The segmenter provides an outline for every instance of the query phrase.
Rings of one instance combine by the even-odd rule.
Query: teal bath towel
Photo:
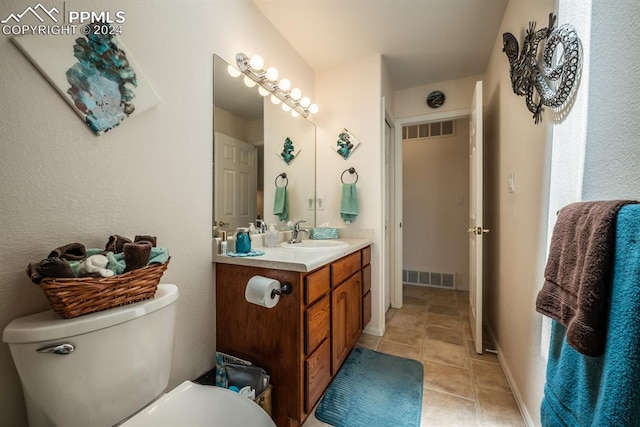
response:
[[[284,221],[288,219],[288,206],[287,189],[285,185],[281,187],[276,187],[276,191],[275,193],[273,214],[278,216],[280,221]]]
[[[359,209],[358,205],[357,194],[355,183],[344,183],[342,187],[342,191],[340,207],[340,214],[342,219],[348,224],[353,222],[356,218],[359,213]]]
[[[606,341],[603,355],[599,357],[589,357],[578,352],[568,344],[565,337],[566,328],[553,320],[544,396],[541,406],[541,419],[543,427],[554,427],[611,426],[622,427],[639,425],[640,413],[640,327],[640,205],[627,205],[620,210],[617,217],[615,249]]]

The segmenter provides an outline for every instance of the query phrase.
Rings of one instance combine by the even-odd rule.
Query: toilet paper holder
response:
[[[280,282],[280,289],[273,289],[271,292],[271,298],[273,299],[278,295],[288,295],[292,293],[292,286],[290,283],[286,282]]]

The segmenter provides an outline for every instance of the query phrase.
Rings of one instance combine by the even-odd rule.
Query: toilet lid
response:
[[[265,411],[253,401],[232,391],[219,387],[202,385],[186,381],[154,402],[124,423],[119,427],[225,427],[234,426],[277,427]]]

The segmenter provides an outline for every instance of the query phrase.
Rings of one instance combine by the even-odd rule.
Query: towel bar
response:
[[[278,187],[278,178],[281,178],[285,180],[285,184],[284,187],[287,187],[288,185],[288,179],[286,173],[282,173],[276,176],[275,181],[275,186]]]
[[[344,174],[348,172],[351,174],[355,174],[356,178],[354,183],[357,183],[358,179],[358,175],[355,169],[356,168],[350,167],[342,172],[341,177],[341,181],[344,185]]]

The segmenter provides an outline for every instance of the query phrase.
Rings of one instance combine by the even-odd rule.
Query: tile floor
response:
[[[390,309],[387,314],[387,327],[384,337],[363,334],[358,345],[377,351],[422,361],[424,367],[423,400],[421,426],[439,427],[464,426],[486,427],[493,426],[525,426],[524,422],[496,355],[487,351],[478,356],[472,348],[471,333],[468,318],[468,292],[404,285],[404,305],[402,309]],[[302,427],[320,427],[329,425],[318,421],[312,413]],[[484,348],[492,348],[487,339]]]

